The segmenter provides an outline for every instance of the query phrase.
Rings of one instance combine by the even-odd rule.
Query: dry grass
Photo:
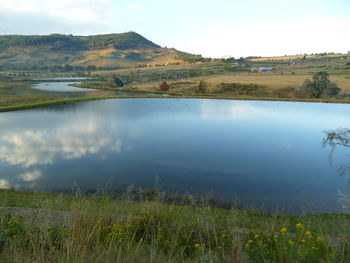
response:
[[[125,50],[118,50],[113,47],[109,47],[104,49],[99,49],[86,51],[82,53],[84,57],[83,59],[75,61],[75,64],[82,65],[94,65],[98,67],[105,67],[119,65],[126,65],[135,66],[135,62],[120,61],[116,62],[115,53],[118,53],[124,60],[126,55],[130,52],[140,54],[144,59],[149,61],[144,62],[140,61],[139,64],[156,65],[161,65],[175,63],[184,63],[184,61],[177,59],[177,51],[173,49],[168,49],[164,48],[143,50],[135,50],[131,49]]]
[[[204,79],[209,86],[209,91],[215,91],[216,87],[221,83],[229,83],[252,84],[256,84],[260,86],[266,87],[266,91],[272,91],[291,87],[296,88],[301,86],[306,79],[311,79],[313,74],[297,74],[293,75],[289,73],[283,75],[276,73],[242,73],[240,74],[228,74],[200,77],[170,81],[166,81],[171,85],[178,82],[189,83],[194,83],[189,85],[176,85],[177,87],[172,91],[193,91],[194,87],[199,85],[200,80]],[[342,92],[350,92],[350,79],[345,75],[331,75],[330,80],[336,83],[342,90]],[[134,86],[143,91],[151,90],[153,91],[159,89],[159,85],[160,81],[154,81],[150,82],[135,84]]]
[[[303,55],[290,55],[288,56],[282,56],[268,57],[264,57],[251,59],[251,61],[255,61],[256,62],[261,61],[265,61],[282,60],[288,60],[301,59],[305,56]],[[345,54],[338,53],[334,54],[330,54],[323,57],[333,57],[348,56],[348,54]],[[306,55],[306,59],[307,57],[309,59],[314,57],[314,55]]]

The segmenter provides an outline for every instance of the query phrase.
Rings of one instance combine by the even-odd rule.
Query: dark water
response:
[[[322,140],[326,135],[326,131],[350,127],[350,105],[309,103],[176,99],[121,99],[89,102],[46,108],[4,113],[0,113],[0,188],[19,188],[44,190],[70,188],[73,184],[85,188],[97,188],[101,187],[125,188],[131,184],[144,188],[154,187],[155,178],[159,178],[161,189],[171,192],[203,194],[210,192],[218,196],[228,198],[238,197],[243,203],[267,209],[274,208],[296,213],[309,211],[328,212],[337,210],[337,190],[348,190],[347,176],[339,176],[337,168],[347,164],[349,149],[338,146],[332,156],[332,166],[329,161],[331,146],[322,147]]]

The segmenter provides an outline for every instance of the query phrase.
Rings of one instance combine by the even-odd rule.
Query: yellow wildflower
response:
[[[317,237],[316,242],[322,243],[324,241],[323,237]]]
[[[304,238],[303,240],[302,238],[301,243],[305,244],[306,242]]]
[[[198,243],[194,245],[195,248],[199,248],[200,247],[200,243],[199,245]]]
[[[254,239],[258,239],[259,237],[259,235],[257,233],[254,237],[256,238]]]
[[[250,244],[254,242],[253,240],[249,240],[248,243]]]
[[[299,229],[300,229],[304,226],[300,223],[298,223],[297,225],[296,223],[296,228]]]
[[[289,230],[285,227],[284,227],[280,229],[281,234],[286,234],[288,231]]]
[[[312,236],[312,232],[310,231],[306,231],[305,234],[307,237],[311,237]]]

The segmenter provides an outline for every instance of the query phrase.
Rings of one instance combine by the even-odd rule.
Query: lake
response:
[[[321,146],[327,132],[350,126],[350,105],[313,103],[186,99],[138,99],[105,100],[4,113],[0,113],[0,188],[46,190],[70,188],[77,185],[83,189],[108,187],[122,189],[131,185],[144,188],[153,188],[155,181],[159,181],[158,187],[167,192],[202,194],[211,193],[220,198],[239,198],[243,204],[266,210],[277,209],[290,213],[321,212],[333,212],[338,210],[338,190],[348,191],[348,177],[339,175],[338,168],[347,165],[349,149],[338,146],[331,156],[331,146]]]
[[[97,96],[120,95],[134,95],[129,92],[114,91],[108,90],[99,90],[95,89],[79,88],[71,85],[76,84],[87,78],[47,78],[45,79],[36,79],[37,83],[35,83],[27,87],[18,87],[0,88],[0,95],[17,95],[26,96],[24,95],[33,96],[42,96],[46,98],[82,97],[91,96]]]

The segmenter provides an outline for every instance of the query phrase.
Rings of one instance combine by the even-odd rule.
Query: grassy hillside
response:
[[[93,70],[97,68],[110,69],[114,69],[130,67],[147,67],[148,65],[165,64],[173,63],[177,64],[193,58],[201,59],[201,56],[195,56],[172,49],[163,48],[140,35],[134,32],[127,33],[86,36],[78,36],[54,34],[50,35],[33,35],[29,36],[15,35],[6,35],[0,36],[0,69],[10,69],[45,70],[52,69],[61,70],[74,68],[84,70]]]
[[[6,35],[0,36],[0,51],[12,47],[19,47],[23,48],[30,47],[48,47],[52,50],[57,51],[79,51],[96,48],[98,49],[112,46],[118,49],[146,49],[157,48],[161,47],[157,45],[134,32],[126,32],[128,33],[99,35],[89,36],[78,36],[54,34],[48,35]]]

